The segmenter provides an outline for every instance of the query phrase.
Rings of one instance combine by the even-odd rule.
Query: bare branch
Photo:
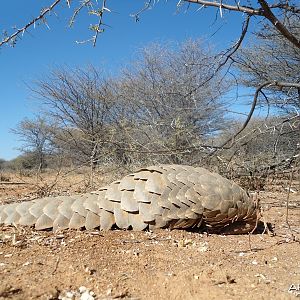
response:
[[[133,17],[137,23],[140,19],[140,14],[147,10],[151,8],[151,3],[152,5],[153,0],[147,0],[144,5],[144,7],[137,12],[133,14],[130,15],[130,17]]]
[[[274,8],[278,8],[295,13],[299,13],[299,9],[296,7],[285,5],[270,5],[264,0],[258,0],[262,8],[255,8],[247,6],[233,5],[225,4],[221,1],[217,2],[213,1],[199,0],[183,0],[186,2],[191,3],[200,4],[205,7],[216,7],[220,9],[224,9],[232,11],[236,11],[248,14],[250,16],[255,15],[263,17],[270,21],[279,32],[294,45],[298,48],[300,48],[300,40],[290,32],[278,18],[274,14],[271,9]]]
[[[221,56],[222,60],[215,66],[215,70],[212,71],[210,76],[206,78],[206,80],[199,85],[197,86],[187,94],[186,93],[185,97],[189,97],[192,93],[194,93],[199,89],[209,82],[227,63],[230,59],[233,60],[233,56],[238,50],[242,44],[248,30],[249,25],[250,21],[250,16],[247,16],[246,20],[244,21],[241,34],[239,38],[235,44],[224,52]]]
[[[214,148],[212,152],[208,154],[208,156],[212,156],[213,155],[220,149],[224,149],[225,146],[231,141],[231,145],[225,148],[227,149],[231,148],[234,145],[235,139],[247,126],[249,123],[252,117],[256,107],[258,99],[258,97],[262,90],[264,88],[272,86],[283,87],[293,87],[298,88],[300,85],[300,83],[279,82],[273,81],[269,81],[262,84],[256,89],[252,103],[251,108],[248,114],[247,118],[240,129],[233,135],[224,142],[219,146]]]
[[[97,40],[99,33],[105,32],[104,31],[103,26],[108,26],[103,22],[103,18],[105,11],[110,12],[110,11],[106,6],[106,0],[103,0],[102,3],[102,7],[99,13],[99,19],[98,23],[95,27],[95,35],[93,37],[93,45],[95,48]]]
[[[75,20],[80,12],[81,12],[82,9],[89,5],[92,0],[86,0],[82,1],[81,5],[76,8],[73,13],[72,17],[70,19],[69,23],[69,27],[72,27],[74,25],[75,21]]]
[[[3,45],[15,40],[19,35],[24,33],[29,27],[33,26],[37,22],[40,20],[44,19],[45,15],[53,10],[61,1],[62,0],[57,0],[51,4],[48,8],[43,9],[40,15],[32,20],[24,26],[21,28],[16,30],[14,33],[7,37],[3,39],[0,43],[0,47]]]
[[[265,0],[258,0],[258,1],[263,9],[263,14],[277,29],[280,33],[294,45],[298,48],[300,49],[300,40],[296,37],[280,22],[278,18],[274,15],[269,6]]]
[[[247,14],[251,16],[252,15],[257,15],[261,16],[263,15],[261,10],[252,7],[236,5],[236,6],[225,4],[221,1],[221,2],[208,1],[204,0],[183,0],[186,2],[198,4],[204,5],[202,6],[207,7],[216,7],[220,9],[242,12]]]

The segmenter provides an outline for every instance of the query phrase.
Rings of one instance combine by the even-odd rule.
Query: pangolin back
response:
[[[68,196],[48,197],[25,202],[9,204],[0,206],[0,223],[33,226],[38,230],[53,228],[54,231],[69,228],[79,228],[109,230],[114,226],[123,229],[143,230],[147,228],[196,228],[204,226],[211,231],[224,231],[228,233],[240,233],[252,231],[256,223],[258,214],[257,204],[249,197],[245,191],[236,184],[215,173],[210,172],[204,168],[181,165],[161,165],[144,168],[94,192],[80,195]]]

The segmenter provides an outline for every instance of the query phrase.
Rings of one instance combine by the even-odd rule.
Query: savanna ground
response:
[[[154,232],[139,232],[115,230],[107,232],[66,230],[55,234],[50,231],[35,231],[31,228],[0,226],[0,299],[160,299],[294,299],[300,293],[300,209],[299,182],[295,182],[289,197],[288,219],[286,206],[287,196],[287,183],[270,186],[259,194],[263,211],[263,219],[272,225],[274,233],[229,236],[215,235],[175,230],[158,230]],[[91,181],[85,174],[76,174],[71,173],[64,177],[46,174],[39,178],[15,174],[2,174],[0,186],[0,205],[22,199],[30,200],[48,193],[54,195],[84,192],[90,189]],[[105,184],[113,179],[111,175],[93,178],[95,186]]]

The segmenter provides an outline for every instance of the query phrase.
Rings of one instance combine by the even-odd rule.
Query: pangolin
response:
[[[158,228],[194,229],[198,230],[204,229],[210,232],[221,232],[229,234],[237,234],[249,232],[255,228],[259,215],[257,202],[235,183],[217,174],[200,167],[195,167],[183,165],[160,165],[143,168],[138,171],[93,192],[80,195],[69,196],[47,197],[30,201],[8,204],[0,206],[0,224],[18,224],[28,226],[34,226],[36,230],[51,229],[55,231],[70,228],[79,229],[81,228],[107,230],[114,228],[140,230]]]

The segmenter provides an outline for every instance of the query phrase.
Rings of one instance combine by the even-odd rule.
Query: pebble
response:
[[[74,299],[74,293],[69,291],[70,292],[66,292],[66,297],[69,299]]]
[[[278,258],[277,257],[273,257],[271,260],[271,261],[276,262],[278,261]]]
[[[93,296],[87,291],[85,291],[85,292],[81,294],[80,300],[94,300],[95,299],[94,296]]]
[[[79,290],[80,293],[83,293],[87,291],[87,288],[84,286],[80,286],[78,290]]]
[[[199,252],[206,252],[208,249],[208,243],[206,242],[202,242],[200,245],[200,247],[198,249]]]

